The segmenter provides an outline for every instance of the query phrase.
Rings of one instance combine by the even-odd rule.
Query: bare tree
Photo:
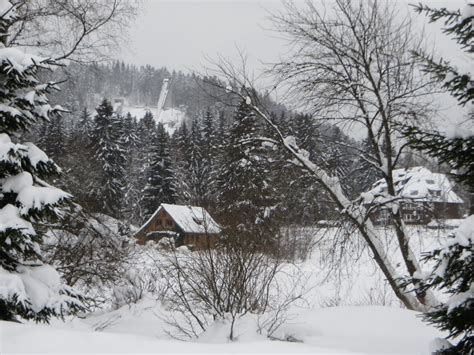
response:
[[[109,59],[111,54],[117,51],[121,44],[126,42],[126,29],[136,16],[138,1],[120,0],[11,0],[15,7],[16,16],[10,28],[10,35],[8,41],[8,46],[27,47],[34,48],[42,55],[61,60],[66,59],[79,62],[86,62],[97,60]]]
[[[43,245],[44,260],[54,265],[68,284],[77,288],[83,288],[88,295],[90,290],[95,291],[94,307],[107,300],[110,296],[107,290],[120,285],[123,281],[126,272],[133,260],[132,246],[128,244],[129,242],[128,236],[109,225],[110,217],[102,215],[93,215],[84,211],[78,206],[73,204],[62,220],[58,224],[41,225],[47,232],[49,237]]]
[[[287,2],[287,14],[274,16],[274,20],[279,30],[291,37],[295,50],[292,57],[275,65],[274,71],[289,87],[289,93],[295,95],[322,119],[357,125],[365,130],[369,144],[369,151],[358,150],[357,155],[379,170],[387,184],[387,191],[375,199],[370,196],[359,203],[372,204],[363,218],[367,219],[371,209],[377,209],[384,206],[390,211],[400,250],[407,270],[411,276],[421,269],[409,245],[409,237],[404,228],[393,173],[405,148],[398,131],[400,123],[407,120],[422,121],[430,111],[433,84],[421,75],[411,55],[411,51],[422,47],[421,37],[416,35],[410,19],[398,12],[396,6],[383,1],[353,2],[345,0],[336,0],[334,7],[319,9],[310,0],[306,4],[306,8],[301,10]],[[431,304],[424,294],[417,294],[418,301],[425,305]]]
[[[329,194],[342,214],[358,229],[395,294],[408,309],[424,310],[438,303],[432,294],[420,292],[414,295],[404,293],[399,281],[400,276],[395,270],[369,217],[373,209],[387,207],[392,215],[399,249],[404,262],[406,272],[410,275],[421,272],[421,268],[409,244],[409,238],[402,220],[400,206],[401,199],[397,194],[393,174],[405,146],[398,137],[397,127],[401,121],[411,119],[422,120],[429,111],[432,86],[417,70],[409,52],[423,44],[414,33],[409,17],[401,18],[394,7],[386,2],[352,2],[345,0],[337,0],[332,8],[318,8],[309,0],[303,10],[290,3],[286,3],[287,13],[273,16],[279,30],[288,35],[292,41],[293,51],[290,57],[273,67],[273,71],[285,85],[291,97],[310,108],[317,117],[364,128],[371,146],[368,151],[357,150],[358,155],[380,171],[388,186],[382,195],[369,201],[362,198],[351,201],[345,193],[339,179],[309,159],[308,153],[298,147],[293,137],[286,137],[260,104],[253,88],[254,84],[246,74],[245,69],[241,70],[221,58],[216,64],[215,72],[220,72],[227,83],[234,83],[226,88],[228,92],[241,97],[248,96],[248,102],[258,117],[265,121],[272,132],[270,138],[262,137],[257,140],[279,147],[293,164],[312,176]]]
[[[169,284],[164,304],[168,307],[172,316],[168,321],[178,332],[178,337],[193,338],[203,332],[215,321],[225,321],[229,323],[229,340],[236,340],[235,325],[238,319],[249,313],[262,316],[260,327],[266,329],[268,335],[275,331],[284,321],[289,305],[303,296],[304,287],[294,279],[287,283],[294,286],[288,293],[279,292],[279,286],[277,278],[281,271],[282,265],[280,260],[256,251],[247,243],[238,241],[238,238],[230,238],[229,240],[219,243],[216,248],[207,248],[192,252],[181,248],[171,251],[167,261],[158,265],[164,273],[164,278],[168,280]]]

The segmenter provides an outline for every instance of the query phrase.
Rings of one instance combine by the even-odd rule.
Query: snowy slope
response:
[[[141,120],[145,115],[147,111],[151,112],[153,116],[156,123],[162,123],[167,132],[171,135],[178,129],[182,122],[185,118],[185,113],[179,109],[175,108],[171,108],[162,110],[158,118],[158,108],[140,107],[126,107],[126,106],[121,109],[122,114],[126,114],[129,113],[138,120]]]

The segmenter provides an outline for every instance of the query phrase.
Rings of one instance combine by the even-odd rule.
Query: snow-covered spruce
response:
[[[272,248],[277,234],[276,220],[269,217],[275,217],[278,204],[278,196],[267,172],[267,161],[262,153],[262,149],[259,143],[251,140],[259,135],[259,130],[257,118],[251,107],[247,102],[251,99],[242,99],[234,116],[234,122],[229,134],[229,142],[224,153],[225,159],[228,163],[222,166],[217,173],[217,185],[220,216],[231,235],[238,234],[240,239],[247,238],[249,242],[255,243],[269,252]]]
[[[423,260],[429,262],[434,262],[434,266],[430,273],[419,275],[412,280],[416,287],[421,290],[438,289],[448,294],[447,301],[424,314],[424,319],[444,331],[450,332],[448,338],[457,341],[457,344],[453,345],[446,341],[436,341],[440,346],[432,350],[439,353],[458,354],[469,354],[474,348],[474,336],[473,332],[474,324],[474,215],[472,215],[463,222],[442,247],[425,254]]]
[[[456,11],[443,8],[439,9],[420,4],[415,7],[416,12],[425,14],[431,22],[443,22],[443,32],[455,40],[457,44],[465,53],[467,66],[457,64],[455,58],[449,62],[443,58],[436,58],[432,54],[421,51],[415,51],[414,55],[423,70],[431,79],[435,81],[454,98],[457,100],[459,106],[463,107],[463,123],[449,126],[446,132],[423,129],[415,125],[404,125],[403,133],[413,147],[439,160],[440,163],[447,163],[453,168],[452,172],[459,182],[464,183],[474,192],[474,138],[474,92],[472,66],[474,51],[472,44],[472,39],[474,16],[474,2],[469,0],[464,8]],[[471,213],[474,213],[474,207],[471,207]]]
[[[125,146],[123,138],[122,120],[114,113],[112,105],[108,100],[104,99],[96,109],[97,113],[95,117],[92,135],[93,139],[92,144],[92,149],[94,162],[100,167],[99,185],[94,188],[92,195],[96,201],[100,201],[96,211],[104,211],[108,214],[114,217],[119,217],[122,210],[123,192],[125,184],[125,172],[126,156]]]
[[[435,268],[427,275],[414,275],[415,289],[425,291],[440,289],[449,295],[448,301],[425,313],[425,320],[443,330],[449,331],[448,339],[457,343],[453,346],[447,341],[438,342],[433,352],[447,354],[472,353],[474,348],[474,288],[473,284],[474,276],[474,215],[471,215],[460,225],[446,245],[426,255],[425,260],[435,262]],[[424,52],[415,52],[414,54],[421,64],[424,71],[436,81],[458,101],[459,106],[466,108],[464,124],[451,132],[434,132],[422,130],[417,127],[405,127],[404,132],[412,146],[451,166],[456,177],[470,192],[474,192],[474,92],[472,82],[472,68],[460,68],[442,59],[436,59]],[[474,17],[474,3],[470,0],[463,10],[453,11],[445,9],[434,9],[421,4],[414,8],[417,12],[426,14],[432,22],[441,20],[444,24],[443,31],[452,37],[471,59],[474,52],[472,45],[472,28]],[[471,214],[474,212],[474,205],[471,199]]]
[[[56,117],[63,111],[60,106],[53,107],[48,103],[47,94],[59,88],[53,83],[40,83],[36,77],[40,68],[48,69],[56,65],[54,61],[27,54],[15,48],[8,48],[6,43],[8,27],[14,15],[14,8],[4,11],[8,2],[2,0],[0,8],[0,56],[0,71],[2,79],[0,90],[0,319],[12,320],[18,317],[40,321],[48,321],[51,316],[61,316],[67,312],[74,312],[81,308],[80,297],[75,291],[61,283],[60,276],[54,268],[42,263],[40,249],[43,234],[34,228],[34,223],[59,217],[59,207],[71,197],[66,192],[48,185],[42,179],[60,172],[59,167],[42,151],[31,143],[22,144],[15,142],[20,132],[25,131],[35,122]]]
[[[147,172],[148,180],[146,185],[142,192],[143,196],[142,202],[146,220],[154,213],[161,203],[174,203],[176,199],[176,192],[171,160],[169,152],[169,136],[163,125],[159,123],[156,130],[153,133],[152,139],[150,143],[150,165]]]

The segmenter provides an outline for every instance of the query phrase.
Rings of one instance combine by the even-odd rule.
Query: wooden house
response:
[[[453,186],[445,174],[437,173],[433,173],[425,167],[414,167],[406,169],[394,169],[393,176],[396,192],[396,196],[400,198],[399,203],[401,213],[403,221],[407,224],[427,224],[431,221],[435,220],[458,219],[462,218],[465,209],[464,202],[453,190]],[[370,197],[371,202],[366,204],[369,207],[382,202],[386,199],[387,186],[385,180],[381,179],[372,185],[371,190],[363,194],[366,200]],[[387,205],[374,209],[370,216],[371,220],[376,224],[385,224],[390,223],[390,205]]]
[[[214,246],[218,239],[221,231],[220,227],[205,209],[201,207],[167,204],[161,204],[155,212],[141,227],[135,235],[139,244],[144,244],[149,240],[158,241],[164,237],[169,237],[174,239],[176,246],[187,245],[193,246],[198,249]]]

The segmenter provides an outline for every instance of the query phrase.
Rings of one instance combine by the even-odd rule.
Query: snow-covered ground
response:
[[[63,323],[56,321],[51,325],[18,324],[0,321],[0,353],[65,353],[69,352],[92,353],[112,352],[125,353],[153,352],[178,353],[182,352],[203,353],[308,353],[320,354],[329,353],[360,353],[367,354],[395,353],[412,354],[429,353],[429,343],[435,337],[440,336],[439,332],[421,322],[416,313],[398,308],[375,306],[353,307],[333,307],[317,309],[303,309],[278,331],[277,336],[292,336],[300,342],[273,341],[255,333],[255,327],[245,321],[237,327],[238,340],[230,343],[226,340],[226,324],[217,324],[209,329],[199,340],[192,342],[184,342],[168,338],[163,334],[164,322],[155,311],[158,306],[149,300],[145,300],[131,308],[125,306],[114,312],[84,320],[77,319]],[[104,325],[108,320],[109,324],[105,329],[94,331]]]
[[[218,320],[192,342],[177,341],[169,335],[172,330],[167,322],[167,309],[150,294],[135,304],[127,305],[115,310],[102,310],[82,319],[53,320],[51,325],[21,324],[0,322],[0,353],[39,352],[46,353],[89,352],[134,352],[265,353],[357,353],[366,354],[395,353],[412,354],[429,353],[429,344],[434,338],[444,336],[434,328],[421,321],[417,313],[402,309],[367,251],[354,233],[342,236],[333,228],[299,231],[305,235],[321,241],[315,245],[309,258],[303,262],[285,264],[278,280],[281,284],[289,284],[297,275],[299,283],[305,288],[305,301],[296,303],[286,312],[287,320],[272,336],[278,339],[290,339],[294,342],[271,340],[258,332],[259,317],[252,315],[247,315],[237,321],[235,333],[238,341],[228,343],[229,324]],[[422,228],[410,227],[411,243],[416,253],[438,246],[446,233]],[[156,267],[156,260],[163,256],[152,244],[139,249],[137,271]],[[401,258],[394,251],[393,234],[389,231],[381,229],[380,234],[395,267]],[[341,240],[348,236],[351,242],[344,247],[350,250],[341,257]]]

